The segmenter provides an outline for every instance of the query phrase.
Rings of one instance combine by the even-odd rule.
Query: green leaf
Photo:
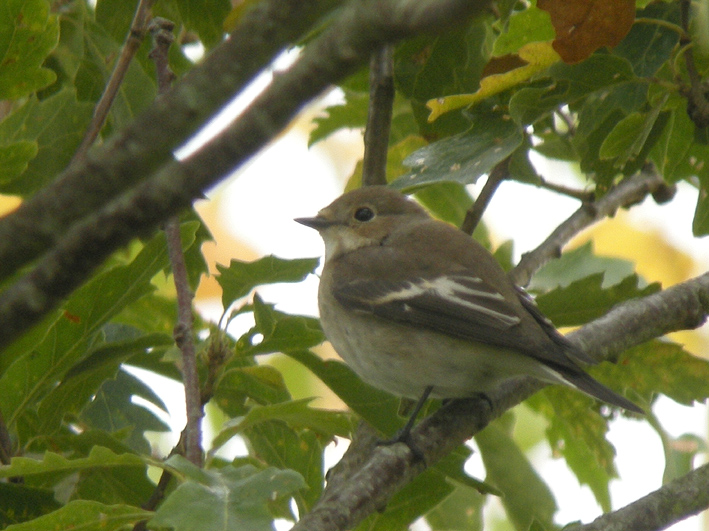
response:
[[[661,66],[669,59],[674,48],[679,41],[680,33],[660,23],[667,22],[677,25],[679,24],[679,5],[674,3],[667,3],[661,2],[652,4],[644,9],[637,11],[636,18],[657,19],[657,24],[647,22],[634,24],[628,34],[620,44],[612,49],[613,54],[627,59],[632,65],[634,72],[641,77],[649,77],[654,76]]]
[[[51,70],[42,66],[47,57],[57,44],[59,36],[59,24],[56,16],[50,13],[50,4],[45,0],[5,0],[3,8],[0,12],[0,99],[16,100],[29,95],[53,83],[56,79],[56,74]]]
[[[498,56],[509,54],[516,54],[519,49],[530,42],[551,41],[556,37],[549,13],[540,9],[532,5],[523,10],[514,13],[510,16],[505,33],[500,34],[495,42],[493,50],[493,55]]]
[[[203,531],[223,531],[227,529],[242,529],[252,531],[273,531],[272,518],[268,509],[268,503],[276,496],[288,495],[305,486],[303,478],[296,472],[271,468],[259,471],[253,466],[244,466],[237,468],[229,465],[217,470],[199,470],[179,456],[173,456],[166,463],[188,477],[164,501],[148,525],[155,526],[172,527],[176,531],[192,531],[197,528]]]
[[[5,529],[8,525],[21,523],[58,509],[62,506],[56,501],[53,490],[32,487],[22,484],[1,482],[0,487],[0,528]]]
[[[457,486],[450,495],[425,515],[426,520],[433,530],[483,531],[483,507],[487,497],[469,488]]]
[[[442,139],[416,151],[404,160],[404,164],[412,168],[410,172],[391,183],[392,187],[403,190],[409,190],[433,183],[450,181],[465,184],[475,183],[479,177],[487,173],[508,156],[521,144],[523,137],[521,129],[512,120],[506,119],[500,112],[482,117],[478,123],[485,126],[474,127],[467,132]]]
[[[603,407],[591,398],[573,389],[558,385],[546,388],[527,401],[528,405],[548,419],[549,425],[547,436],[553,452],[563,455],[569,467],[576,476],[580,483],[589,485],[596,499],[605,512],[610,510],[610,496],[608,488],[609,481],[617,475],[614,463],[615,449],[606,439],[608,428],[608,420],[599,414],[598,408]],[[604,362],[603,366],[612,365]],[[603,378],[603,384],[608,382]],[[592,374],[597,375],[595,369]]]
[[[640,278],[634,274],[627,277],[617,284],[603,289],[604,273],[596,273],[582,279],[574,281],[565,287],[559,287],[536,298],[536,302],[543,314],[549,318],[557,327],[582,325],[607,313],[613,306],[628,299],[645,296],[659,291],[660,287],[659,283],[654,283],[644,288],[639,287]]]
[[[654,394],[661,393],[684,405],[692,405],[695,401],[702,402],[709,398],[709,361],[691,354],[684,350],[680,345],[660,340],[654,340],[630,349],[624,353],[617,364],[604,363],[589,369],[593,376],[601,380],[606,384],[616,389],[630,387],[649,404]]]
[[[244,404],[248,396],[259,404],[270,404],[284,402],[291,398],[280,371],[271,365],[256,365],[251,366],[232,368],[224,372],[216,383],[214,394],[214,399],[217,405],[230,417],[235,417],[243,415],[248,411]]]
[[[603,273],[603,282],[601,286],[605,288],[615,285],[634,274],[634,266],[632,262],[614,257],[603,257],[595,255],[593,251],[593,244],[589,242],[579,247],[565,252],[562,256],[549,262],[537,271],[530,282],[529,290],[533,292],[545,292],[560,287],[567,287],[572,283],[598,273]]]
[[[455,450],[443,458],[434,465],[436,469],[443,473],[449,479],[454,481],[460,485],[471,488],[481,494],[492,494],[498,496],[502,495],[501,491],[489,484],[468,475],[463,468],[473,452],[467,446],[461,445]]]
[[[486,481],[491,483],[503,492],[502,504],[517,530],[526,530],[532,521],[536,519],[553,527],[553,516],[556,510],[556,503],[550,489],[532,467],[527,458],[499,422],[495,421],[475,436],[487,473]]]
[[[133,453],[117,454],[106,448],[96,445],[91,451],[88,457],[76,459],[68,459],[61,455],[51,452],[45,452],[41,460],[25,457],[14,457],[9,465],[0,465],[0,477],[5,478],[26,476],[58,472],[73,472],[90,468],[100,467],[104,468],[121,467],[140,467],[145,469],[146,463],[144,459]]]
[[[313,120],[314,128],[310,133],[308,141],[308,147],[312,146],[318,142],[324,139],[339,129],[348,128],[361,128],[366,126],[369,107],[369,94],[345,90],[345,103],[329,106],[322,111],[327,115],[317,117]]]
[[[366,519],[355,528],[356,531],[379,529],[390,531],[407,531],[411,523],[444,500],[454,489],[445,479],[444,475],[433,469],[427,469],[393,496],[389,501],[384,512],[375,514]]]
[[[17,164],[9,171],[0,168],[0,193],[27,195],[35,191],[47,183],[69,163],[93,112],[93,104],[78,102],[73,91],[66,89],[40,101],[33,96],[21,107],[0,122],[0,146],[10,146],[22,142],[25,147],[28,141],[36,145],[36,156],[28,161],[27,169],[19,176],[15,175]]]
[[[149,518],[153,513],[139,508],[126,505],[107,505],[97,502],[81,500],[74,500],[58,510],[30,521],[21,524],[9,526],[6,531],[68,530],[95,531],[110,531],[123,529],[127,526]]]
[[[415,195],[417,200],[438,219],[445,221],[459,228],[462,224],[468,211],[473,204],[473,200],[466,188],[461,183],[447,182],[441,182],[427,186],[416,191]]]
[[[624,59],[610,55],[594,54],[584,61],[574,65],[568,65],[564,63],[557,63],[549,68],[548,73],[553,82],[541,87],[532,87],[519,90],[510,98],[509,111],[514,120],[521,124],[530,124],[564,104],[571,104],[583,97],[600,90],[606,91],[613,86],[631,81],[635,78],[630,63]]]
[[[255,294],[253,307],[256,327],[240,338],[237,344],[237,353],[241,356],[251,356],[268,353],[279,352],[288,353],[289,351],[310,348],[323,342],[325,337],[320,327],[319,320],[311,317],[290,315],[274,310],[272,305],[266,304]],[[261,340],[257,341],[257,333],[263,336]]]
[[[62,318],[58,319],[50,329],[45,331],[40,343],[30,346],[31,350],[17,350],[13,345],[3,353],[2,363],[7,363],[0,378],[0,392],[4,398],[1,406],[8,425],[13,425],[22,414],[55,387],[70,368],[90,354],[89,346],[102,326],[126,306],[153,290],[150,280],[167,265],[168,260],[164,234],[159,234],[148,243],[130,264],[113,268],[101,273],[76,291],[66,303]],[[193,234],[198,225],[191,223],[182,226],[183,235]],[[189,244],[190,237],[185,236],[182,243]]]
[[[309,428],[329,438],[335,435],[348,438],[354,429],[351,416],[344,412],[312,408],[308,405],[314,398],[303,399],[262,406],[253,406],[244,417],[227,422],[224,429],[215,437],[212,445],[216,448],[220,447],[237,434],[260,423],[279,420],[294,428]]]
[[[114,379],[105,380],[93,400],[84,410],[80,416],[83,422],[92,427],[112,433],[129,428],[131,432],[128,442],[132,449],[139,452],[149,452],[150,446],[144,437],[144,431],[153,431],[162,432],[169,431],[169,427],[151,411],[140,405],[133,402],[133,397],[138,396],[148,401],[158,408],[166,412],[166,407],[160,398],[143,382],[131,374],[120,370]]]
[[[354,411],[376,429],[386,435],[391,435],[404,424],[404,420],[398,416],[399,404],[399,399],[385,392],[370,386],[361,381],[350,368],[340,361],[332,360],[323,360],[309,350],[294,350],[286,354],[304,365],[316,375]]]
[[[244,431],[244,435],[248,440],[254,456],[261,462],[282,470],[286,469],[299,473],[305,481],[308,489],[300,489],[292,496],[297,503],[300,514],[308,513],[322,493],[324,482],[323,457],[323,448],[331,439],[324,439],[312,430],[297,430],[280,421],[265,421],[251,426]],[[291,514],[290,509],[284,509],[285,514]]]
[[[182,19],[188,29],[196,31],[199,35],[200,39],[207,48],[212,48],[224,40],[225,32],[223,26],[225,18],[231,10],[231,4],[229,0],[175,0]]]
[[[288,260],[269,255],[253,262],[246,262],[233,259],[228,267],[217,264],[219,274],[215,277],[223,290],[222,303],[225,310],[230,307],[233,302],[247,295],[251,290],[260,285],[290,282],[300,282],[318,266],[320,258],[309,258]]]
[[[12,181],[23,173],[27,168],[30,161],[37,156],[39,149],[37,142],[26,140],[22,140],[4,146],[0,146],[0,187]]]
[[[93,347],[92,352],[87,358],[72,368],[63,379],[58,387],[54,388],[40,404],[38,412],[38,419],[40,423],[38,430],[45,434],[51,433],[58,428],[60,423],[65,415],[70,414],[78,415],[81,411],[97,393],[104,381],[115,378],[120,366],[123,361],[139,352],[145,352],[149,349],[159,346],[174,345],[173,337],[162,334],[148,334],[113,340]]]

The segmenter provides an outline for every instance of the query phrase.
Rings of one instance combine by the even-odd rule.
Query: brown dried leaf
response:
[[[635,0],[538,0],[537,6],[549,13],[557,36],[553,43],[553,47],[565,63],[576,63],[585,59],[598,49],[604,46],[614,47],[627,35],[635,19]]]

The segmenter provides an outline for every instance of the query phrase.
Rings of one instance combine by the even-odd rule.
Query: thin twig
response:
[[[185,450],[185,457],[198,467],[202,465],[201,426],[203,412],[200,396],[199,378],[197,370],[196,355],[193,337],[193,322],[192,305],[193,295],[190,285],[181,241],[179,217],[173,216],[164,224],[169,256],[176,290],[178,313],[178,320],[174,332],[175,340],[182,353],[182,369],[186,403]],[[161,18],[156,18],[151,23],[149,28],[155,44],[149,55],[156,65],[159,93],[163,94],[168,91],[174,78],[173,74],[169,67],[168,56],[169,49],[174,39],[172,32],[174,25],[171,21]]]
[[[362,177],[362,186],[386,185],[386,166],[392,115],[395,92],[393,78],[393,46],[386,45],[373,53],[370,63],[370,95],[367,124],[364,135],[364,151]]]
[[[547,181],[542,177],[537,185],[537,186],[571,198],[579,200],[583,202],[588,202],[593,201],[595,194],[591,191],[575,189]]]
[[[144,38],[147,25],[150,15],[152,6],[156,0],[140,0],[120,54],[110,78],[99,101],[94,110],[94,114],[80,145],[74,156],[74,161],[83,157],[99,135],[113,102],[127,72],[129,66]]]
[[[570,217],[555,229],[549,237],[538,247],[534,251],[524,254],[515,269],[509,273],[514,283],[520,286],[526,286],[529,282],[533,273],[546,262],[553,258],[560,256],[562,247],[584,229],[596,222],[612,215],[620,208],[628,207],[643,201],[649,195],[661,197],[664,193],[672,194],[670,188],[657,173],[646,167],[643,171],[622,181],[596,202],[584,204]]]
[[[500,183],[504,180],[509,177],[509,158],[506,158],[495,166],[491,172],[490,172],[483,188],[473,204],[468,210],[460,229],[467,234],[471,235],[482,218],[483,214],[492,198]]]

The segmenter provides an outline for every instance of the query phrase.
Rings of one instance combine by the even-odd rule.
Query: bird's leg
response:
[[[416,421],[417,417],[431,393],[433,389],[433,386],[427,386],[415,406],[406,424],[390,439],[377,442],[380,445],[389,445],[401,442],[407,445],[407,446],[417,460],[425,461],[425,459],[422,451],[416,446],[411,437],[411,431]]]

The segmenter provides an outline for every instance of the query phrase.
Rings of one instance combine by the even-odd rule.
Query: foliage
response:
[[[179,456],[155,460],[148,433],[169,430],[161,418],[168,407],[130,368],[137,367],[181,382],[181,365],[171,333],[176,320],[175,299],[164,278],[170,267],[164,234],[147,235],[113,256],[55,311],[0,353],[0,479],[0,525],[16,531],[35,529],[123,529],[144,520],[153,529],[273,529],[274,518],[294,520],[314,507],[325,485],[324,449],[337,438],[350,438],[360,417],[387,436],[403,425],[398,398],[364,384],[342,362],[322,359],[312,350],[325,340],[316,318],[284,313],[258,295],[261,285],[301,281],[317,269],[318,259],[285,260],[272,256],[217,266],[224,316],[218,324],[194,320],[202,404],[215,406],[227,419],[207,449],[204,469]],[[696,118],[689,69],[709,69],[707,50],[698,45],[689,59],[687,43],[700,29],[682,27],[679,1],[598,0],[590,15],[580,0],[499,1],[493,11],[437,36],[423,35],[398,43],[394,53],[395,102],[386,178],[393,186],[413,194],[440,219],[459,224],[473,201],[466,188],[507,159],[510,179],[534,185],[543,181],[530,161],[530,154],[577,163],[595,197],[603,197],[616,183],[651,164],[668,184],[686,181],[699,190],[693,226],[694,236],[709,235],[709,145],[706,123]],[[89,1],[9,0],[0,12],[0,192],[25,198],[36,194],[72,161],[129,30],[137,2],[98,0],[94,9]],[[423,516],[434,529],[481,530],[486,499],[498,493],[514,529],[552,529],[557,508],[550,488],[535,471],[512,425],[529,410],[514,410],[479,434],[477,442],[487,475],[485,484],[463,471],[471,450],[464,446],[423,473],[392,498],[386,509],[362,522],[357,529],[404,529]],[[596,255],[590,245],[566,253],[537,272],[529,286],[543,311],[558,326],[582,326],[622,302],[658,292],[658,284],[646,285],[630,262]],[[613,447],[605,438],[613,412],[571,389],[551,388],[535,395],[527,404],[546,424],[548,443],[605,510],[611,509],[608,482],[616,476]],[[655,340],[624,352],[621,366],[604,363],[591,371],[595,377],[650,409],[658,392],[686,405],[709,397],[709,364],[671,342]],[[192,68],[183,48],[199,41],[209,53],[258,1],[232,9],[229,0],[158,0],[152,13],[173,20],[180,40],[170,53],[170,67],[180,77]],[[129,67],[100,134],[100,142],[127,125],[155,100],[157,89],[147,38]],[[314,120],[311,145],[341,129],[365,126],[368,101],[365,69],[341,83],[345,101]],[[279,352],[307,368],[339,396],[350,412],[313,407],[310,399],[294,399],[280,371],[263,359]],[[211,236],[193,211],[182,217],[181,236],[193,290],[207,270],[200,247]],[[691,459],[677,450],[654,417],[649,419],[665,443],[667,479],[690,470]],[[160,507],[141,508],[153,493],[156,476],[163,471],[173,477]],[[223,459],[219,453],[236,436],[247,443],[248,455]],[[226,326],[235,318],[250,318],[252,327],[237,338],[226,333]],[[361,184],[361,165],[347,186]],[[318,32],[333,21],[324,14]]]

